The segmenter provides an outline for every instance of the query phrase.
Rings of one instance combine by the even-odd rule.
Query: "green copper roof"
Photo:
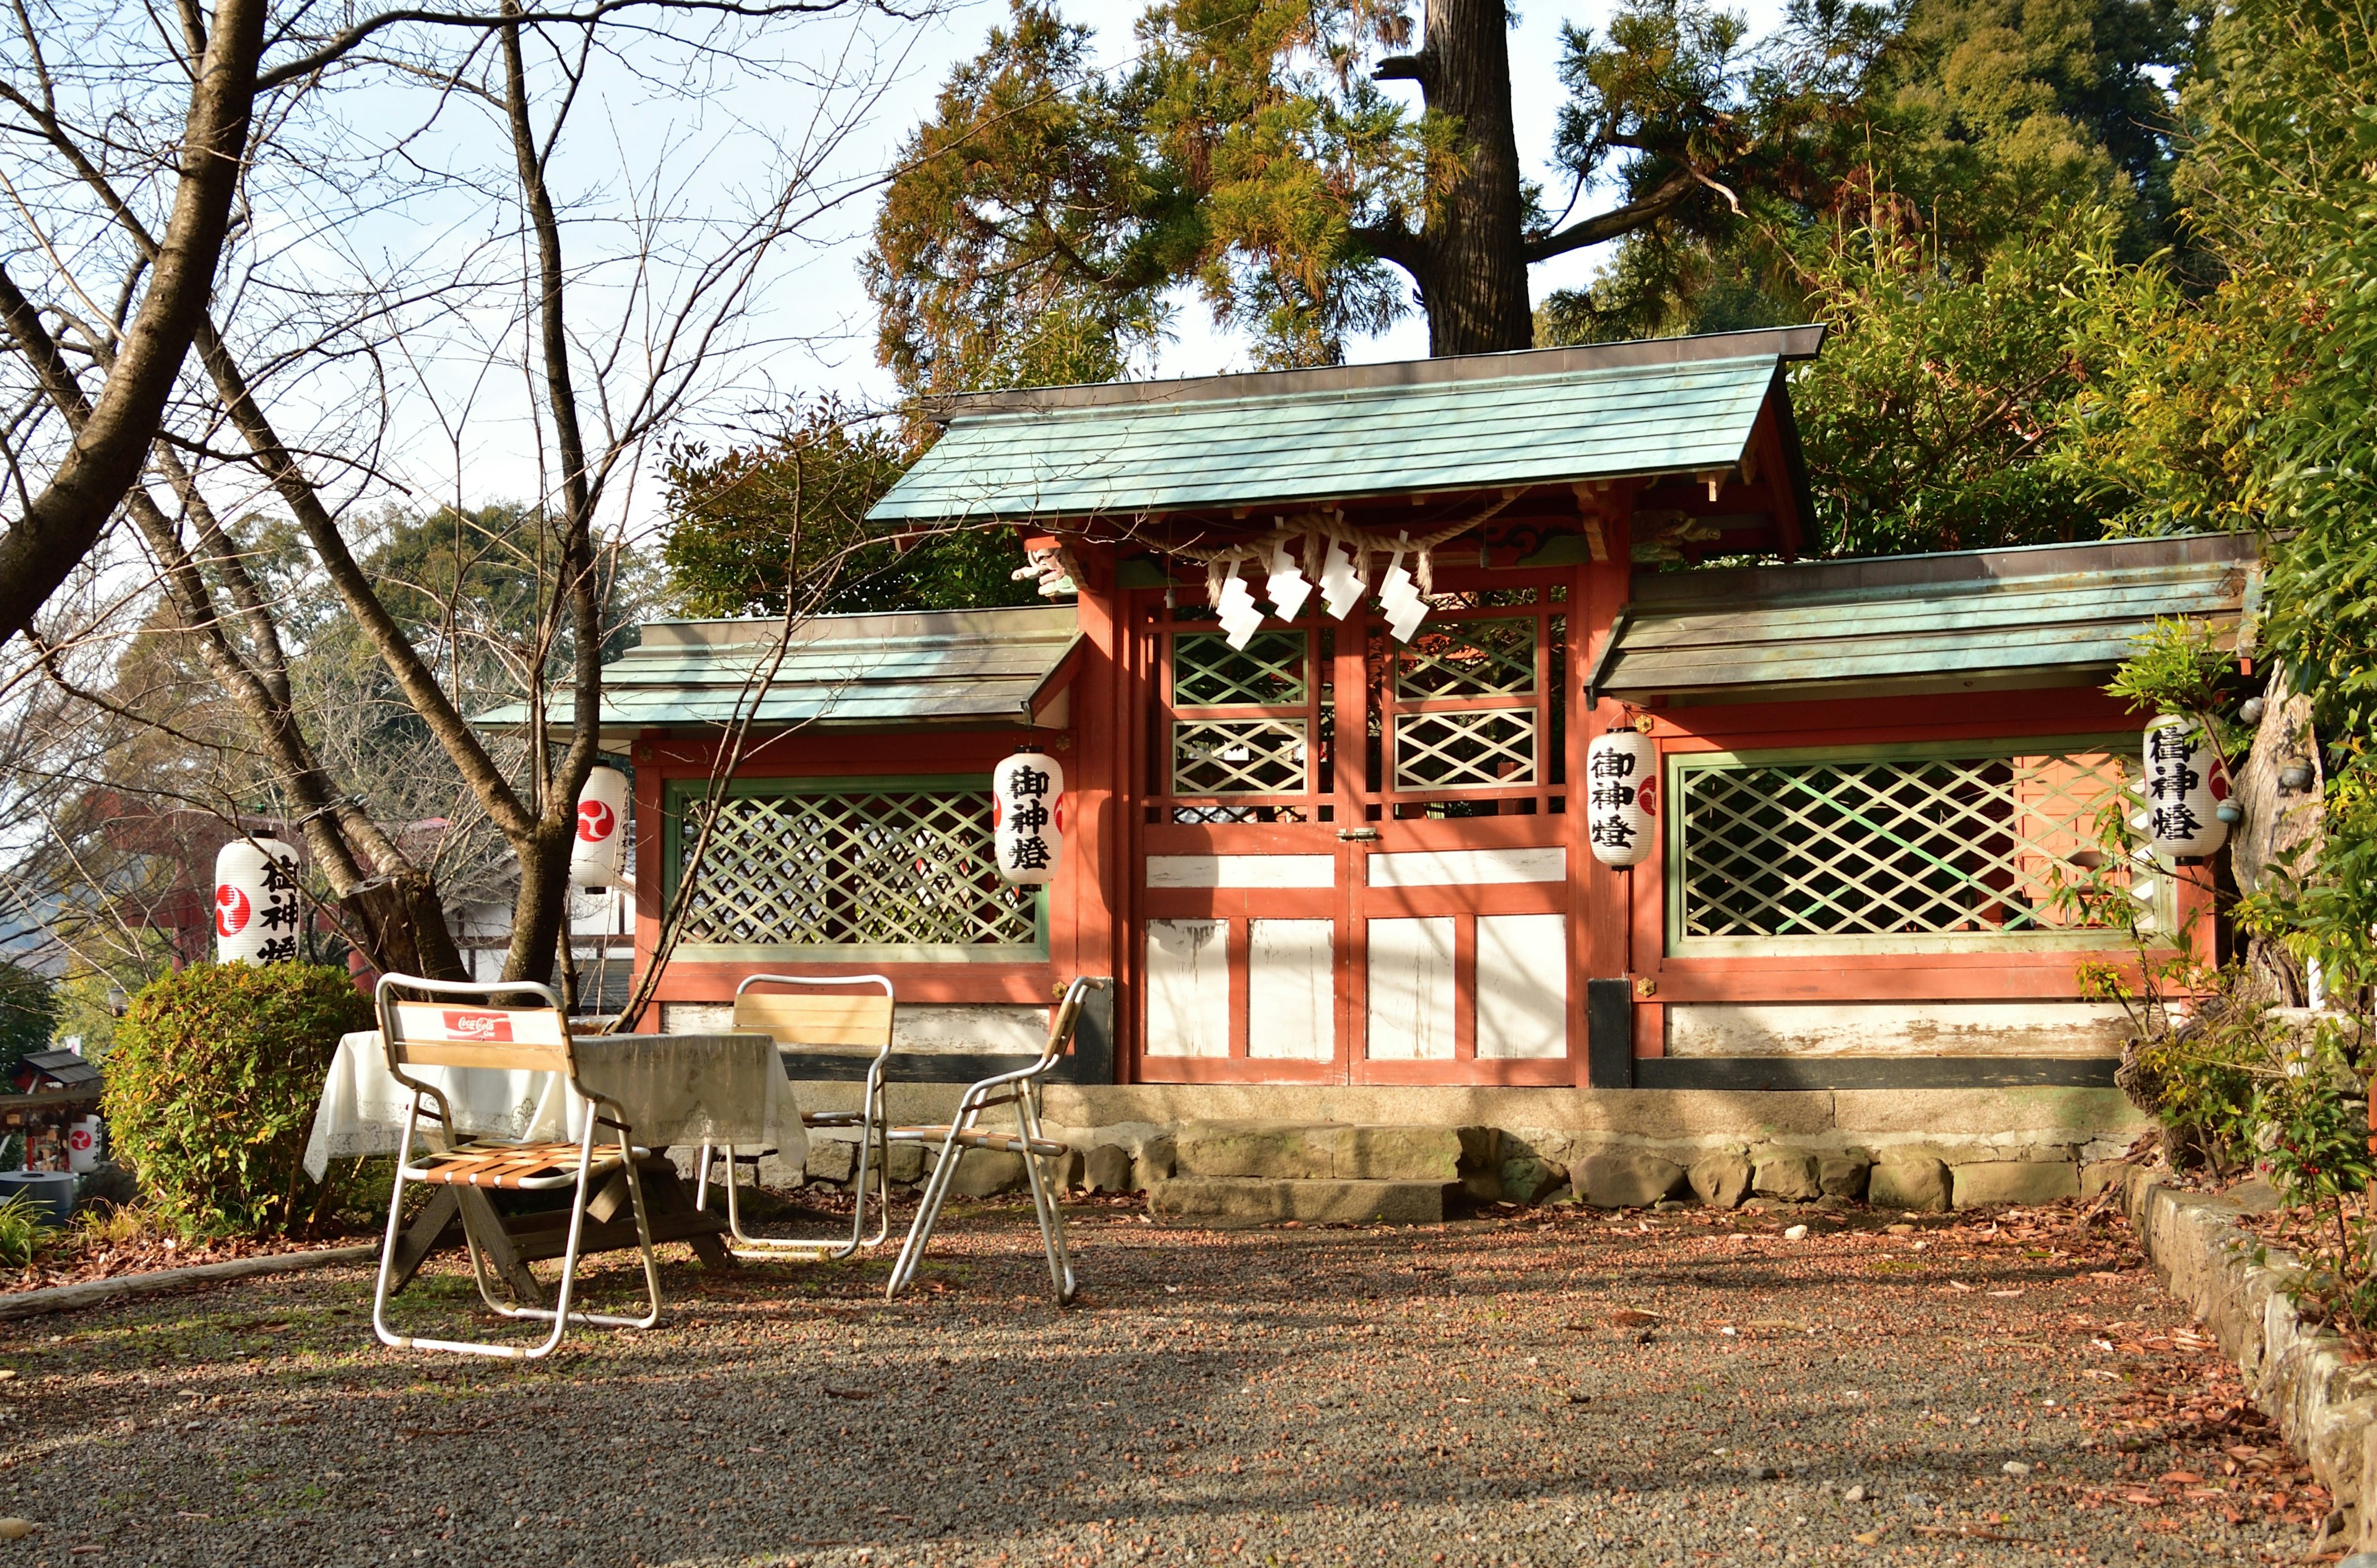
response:
[[[871,512],[883,522],[1044,519],[1293,504],[1393,493],[1453,491],[1726,468],[1739,461],[1785,362],[1814,355],[1822,329],[1794,329],[1304,371],[1058,389],[951,399],[938,406],[947,432]]]
[[[763,733],[807,723],[842,727],[1028,724],[1028,709],[1038,706],[1042,723],[1060,723],[1043,690],[1078,638],[1076,611],[1068,605],[819,616],[800,625],[758,705],[755,726]],[[749,701],[749,682],[773,657],[780,623],[770,619],[645,623],[639,645],[603,668],[603,726],[605,746],[619,749],[639,731],[715,727],[731,722]],[[517,728],[527,721],[525,705],[513,703],[482,715],[474,723],[485,729]],[[555,692],[547,724],[566,729],[572,718],[567,689]]]
[[[1632,699],[1660,696],[1695,702],[2101,683],[2156,617],[2200,616],[2233,622],[2244,608],[2256,553],[2249,534],[2215,534],[1639,575],[1614,641],[1595,662],[1592,684],[1603,695]]]

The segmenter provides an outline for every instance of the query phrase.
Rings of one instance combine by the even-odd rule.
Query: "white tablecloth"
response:
[[[573,1042],[581,1079],[589,1089],[618,1101],[637,1143],[647,1147],[731,1142],[746,1152],[775,1147],[795,1168],[806,1163],[806,1145],[795,1101],[773,1038],[757,1034],[582,1035]],[[389,1073],[377,1030],[343,1035],[323,1087],[305,1159],[307,1172],[319,1181],[332,1159],[397,1153],[412,1095]],[[463,1132],[517,1142],[574,1141],[581,1134],[583,1107],[559,1073],[471,1068],[415,1068],[412,1074],[444,1090]]]

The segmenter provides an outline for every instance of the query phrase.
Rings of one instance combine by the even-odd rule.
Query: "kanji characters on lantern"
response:
[[[1054,758],[1028,747],[998,762],[993,772],[995,846],[999,876],[1012,884],[1044,884],[1053,880],[1061,856],[1064,825],[1064,776],[1062,767]]]
[[[1587,822],[1589,842],[1595,859],[1613,867],[1632,867],[1648,858],[1654,847],[1657,787],[1657,752],[1651,739],[1630,728],[1611,731],[1591,741],[1586,759]]]
[[[617,883],[624,873],[628,782],[623,772],[606,767],[596,767],[591,771],[579,800],[569,873],[571,884],[587,889],[607,888]]]
[[[298,855],[293,847],[268,836],[260,835],[226,844],[218,856],[213,905],[218,962],[266,964],[297,959],[304,916],[303,902],[296,877]]]
[[[2217,810],[2228,792],[2225,766],[2201,728],[2191,719],[2168,714],[2156,718],[2146,729],[2144,745],[2144,832],[2156,851],[2174,856],[2195,857],[2211,855],[2224,844],[2229,826]]]

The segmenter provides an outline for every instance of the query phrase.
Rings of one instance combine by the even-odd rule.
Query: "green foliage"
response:
[[[48,977],[14,963],[0,963],[0,1085],[24,1056],[47,1049],[61,1014],[56,985]]]
[[[975,607],[1035,602],[1036,588],[1011,576],[1025,561],[1014,531],[1005,527],[938,531],[918,538],[893,537],[866,522],[866,514],[904,471],[908,461],[892,437],[830,399],[799,411],[778,433],[754,446],[716,452],[697,442],[673,447],[664,473],[665,504],[671,521],[663,554],[672,592],[687,614],[711,616],[782,616],[789,592],[797,613]]]
[[[2105,688],[2108,694],[2127,700],[2132,711],[2187,715],[2197,720],[2196,728],[2208,731],[2216,749],[2228,756],[2231,745],[2217,719],[2237,679],[2236,654],[2220,645],[2220,634],[2208,620],[2192,617],[2162,617],[2136,639],[2132,651]]]
[[[287,1231],[300,1228],[334,1205],[336,1194],[317,1189],[302,1170],[302,1156],[323,1078],[341,1034],[371,1025],[372,1006],[341,968],[281,963],[269,966],[196,964],[154,982],[134,998],[117,1029],[102,1107],[118,1155],[134,1168],[160,1215],[192,1231]]]
[[[1813,276],[1817,313],[1834,329],[1821,358],[1799,374],[1793,395],[1826,544],[1838,554],[1877,554],[2050,542],[2095,536],[2104,509],[2089,479],[2058,460],[2059,443],[2087,371],[2073,341],[2078,305],[2112,240],[2113,215],[2101,209],[2051,214],[2020,241],[1997,249],[1975,274],[1962,274],[1933,243],[1893,225],[1847,234]]]
[[[21,1192],[0,1203],[0,1264],[19,1269],[30,1264],[39,1250],[61,1230],[52,1219],[49,1206]]]

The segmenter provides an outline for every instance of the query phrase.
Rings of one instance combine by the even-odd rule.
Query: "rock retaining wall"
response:
[[[2346,1513],[2347,1536],[2364,1551],[2377,1545],[2377,1366],[2351,1363],[2340,1337],[2301,1320],[2283,1290],[2294,1260],[2281,1252],[2254,1263],[2255,1239],[2233,1223],[2248,1211],[2240,1202],[2172,1189],[2145,1170],[2125,1167],[2120,1202],[2165,1287],[2204,1322],[2239,1367],[2258,1407],[2272,1419]]]

